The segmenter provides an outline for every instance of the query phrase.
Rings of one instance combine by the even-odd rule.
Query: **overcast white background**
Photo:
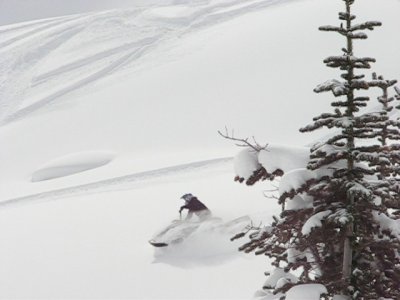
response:
[[[159,3],[163,1],[147,0],[67,0],[0,0],[0,25],[11,24],[13,23],[63,15],[117,8],[125,8],[138,5],[145,3],[148,4],[154,2]]]

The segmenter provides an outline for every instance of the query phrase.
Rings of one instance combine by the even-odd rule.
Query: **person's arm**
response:
[[[184,209],[188,209],[189,211],[189,206],[188,205],[184,205],[183,207],[182,205],[179,211],[180,214]]]

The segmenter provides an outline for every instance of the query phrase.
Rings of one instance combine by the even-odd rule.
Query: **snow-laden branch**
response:
[[[361,68],[368,69],[372,66],[369,64],[377,61],[373,58],[369,57],[358,57],[347,55],[343,55],[341,56],[333,56],[327,57],[324,61],[325,64],[329,67],[336,68],[343,67],[351,65],[355,68]],[[360,36],[356,38],[366,38],[368,37]]]
[[[314,92],[319,93],[328,91],[332,91],[335,97],[341,96],[347,94],[349,90],[348,85],[346,82],[342,82],[335,79],[331,80],[329,80],[323,83],[318,85],[314,90]]]
[[[376,21],[369,21],[364,23],[358,24],[351,26],[350,31],[363,30],[374,30],[375,26],[376,27],[382,26],[382,22]]]
[[[339,33],[344,36],[349,37],[353,39],[366,39],[367,35],[364,33],[360,32],[354,33],[355,31],[364,30],[374,30],[374,28],[382,25],[382,23],[377,21],[371,21],[367,22],[351,26],[349,29],[345,28],[341,25],[342,26],[329,26],[331,25],[323,26],[319,27],[319,30],[324,31],[338,32]],[[349,15],[347,15],[346,17],[347,19]]]
[[[254,184],[257,180],[252,180],[253,177],[263,180],[268,179],[272,180],[277,176],[281,176],[285,173],[295,169],[306,168],[309,159],[310,149],[307,147],[289,147],[287,146],[270,144],[267,150],[263,149],[257,152],[253,148],[249,148],[244,149],[237,154],[234,159],[234,166],[235,172],[238,178],[242,179],[238,181],[246,181],[247,184]]]

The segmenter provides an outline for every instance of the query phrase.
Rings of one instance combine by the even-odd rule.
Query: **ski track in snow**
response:
[[[187,173],[197,172],[208,169],[226,165],[232,162],[232,158],[221,158],[217,159],[203,161],[185,164],[148,171],[126,175],[94,182],[70,187],[53,190],[11,199],[0,202],[0,208],[2,209],[22,205],[52,200],[96,192],[106,192],[118,189],[132,189],[136,187],[141,187],[146,183],[180,174]]]
[[[208,0],[182,4],[182,1],[173,1],[167,6],[147,6],[123,10],[115,10],[53,18],[8,26],[0,27],[0,75],[0,122],[0,126],[18,120],[54,103],[68,95],[126,67],[134,69],[141,58],[157,49],[160,45],[196,31],[250,12],[274,5],[283,4],[297,0],[232,0],[228,1]],[[88,35],[96,44],[96,38],[112,44],[108,49],[102,49],[95,53],[77,55],[72,61],[64,62],[62,57],[58,63],[51,65],[52,69],[40,73],[40,67],[51,57],[58,57],[58,51],[62,51],[69,42],[78,41],[92,42],[86,40]],[[179,8],[189,11],[189,13],[179,14],[167,10]],[[118,26],[107,25],[110,20],[116,22]],[[166,9],[166,15],[159,12],[160,9]],[[98,27],[106,29],[97,31]]]

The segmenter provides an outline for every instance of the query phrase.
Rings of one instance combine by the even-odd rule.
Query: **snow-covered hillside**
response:
[[[233,182],[232,156],[238,151],[235,147],[218,136],[217,131],[227,126],[241,136],[256,135],[257,140],[301,146],[319,137],[298,133],[298,128],[308,123],[314,115],[329,108],[327,101],[312,92],[315,85],[332,77],[333,72],[324,68],[320,61],[340,47],[339,39],[317,31],[318,25],[335,23],[340,1],[322,0],[179,0],[155,0],[132,7],[78,14],[0,26],[0,238],[3,242],[0,248],[0,298],[48,298],[239,299],[250,297],[263,281],[262,274],[268,265],[264,258],[243,257],[235,252],[236,244],[222,243],[219,248],[205,254],[230,258],[210,265],[201,255],[208,246],[206,240],[196,252],[189,248],[185,261],[187,269],[167,262],[153,264],[153,250],[147,241],[156,232],[177,217],[182,193],[193,192],[211,208],[215,215],[227,221],[250,214],[255,221],[266,220],[280,208],[264,198],[262,185],[251,189]],[[363,0],[356,7],[363,19],[383,20],[384,27],[370,34],[371,38],[356,45],[362,54],[377,57],[376,71],[390,78],[400,78],[400,34],[400,20],[395,12],[400,10],[400,1],[394,0],[378,0]]]

